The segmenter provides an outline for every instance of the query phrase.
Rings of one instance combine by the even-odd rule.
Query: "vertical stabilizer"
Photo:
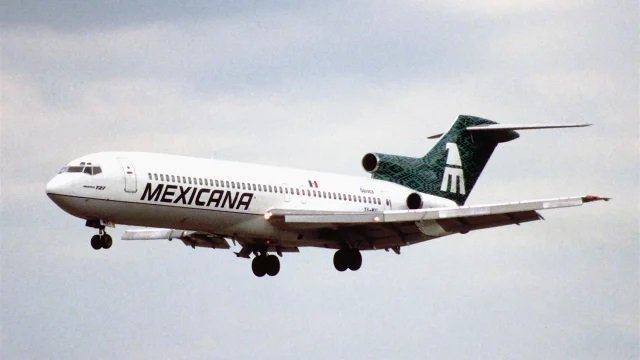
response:
[[[394,182],[409,187],[418,191],[453,200],[458,204],[464,204],[498,143],[513,140],[519,136],[514,130],[476,131],[469,131],[468,127],[495,125],[493,121],[469,115],[460,115],[449,130],[441,136],[437,144],[422,158],[415,158],[392,155],[378,154],[367,154],[363,159],[363,165],[367,171],[373,173],[373,178]]]

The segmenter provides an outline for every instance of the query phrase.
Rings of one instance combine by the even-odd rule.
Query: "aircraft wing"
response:
[[[326,247],[339,247],[341,241],[347,241],[353,246],[361,249],[394,248],[455,233],[464,233],[475,230],[539,220],[544,219],[536,210],[541,210],[577,206],[593,201],[610,199],[594,196],[577,196],[506,203],[412,210],[398,210],[375,212],[318,212],[294,210],[274,209],[264,216],[274,223],[283,226],[317,228],[327,240]]]
[[[226,239],[217,235],[201,232],[167,229],[144,229],[140,230],[126,230],[122,237],[122,240],[165,240],[180,239],[185,245],[193,247],[207,247],[217,249],[229,249],[230,247]]]

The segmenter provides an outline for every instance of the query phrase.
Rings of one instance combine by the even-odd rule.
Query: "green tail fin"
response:
[[[414,158],[381,154],[367,154],[363,160],[363,165],[367,171],[373,173],[373,178],[394,182],[411,188],[421,192],[453,200],[460,205],[464,204],[486,164],[498,143],[513,140],[519,136],[515,131],[492,131],[474,132],[467,130],[467,127],[497,123],[490,120],[466,115],[460,115],[449,131],[444,134],[433,148],[423,158]]]

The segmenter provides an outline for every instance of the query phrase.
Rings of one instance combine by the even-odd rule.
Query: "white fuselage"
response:
[[[261,165],[171,155],[133,152],[105,152],[87,155],[73,161],[47,184],[47,193],[57,205],[72,215],[85,219],[121,224],[200,231],[237,239],[276,239],[286,246],[315,246],[318,239],[305,233],[308,229],[289,229],[272,224],[265,216],[271,209],[303,210],[325,212],[350,212],[397,210],[407,209],[406,198],[416,191],[397,184],[375,179]],[[424,208],[457,206],[453,201],[421,193]]]

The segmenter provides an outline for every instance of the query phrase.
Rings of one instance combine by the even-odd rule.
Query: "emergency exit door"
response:
[[[118,158],[124,172],[125,186],[124,188],[125,192],[133,193],[137,192],[137,180],[135,170],[132,164],[128,159],[124,158]]]

